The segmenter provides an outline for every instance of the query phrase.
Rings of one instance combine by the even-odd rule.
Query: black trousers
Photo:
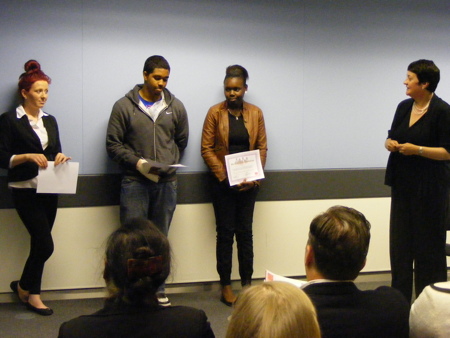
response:
[[[48,258],[52,255],[54,248],[51,232],[57,212],[58,194],[37,194],[35,189],[19,189],[13,188],[12,193],[14,204],[19,216],[24,224],[30,235],[30,252],[22,273],[20,281],[20,285],[24,290],[28,290],[32,294],[40,294],[41,290],[41,282],[44,266]]]
[[[228,182],[219,183],[215,177],[212,184],[213,205],[216,221],[216,229],[217,233],[216,246],[217,270],[220,277],[220,282],[222,286],[231,284],[232,258],[234,236],[236,236],[239,266],[239,271],[242,285],[250,284],[253,272],[253,237],[252,228],[254,207],[259,186],[244,192],[239,192],[229,187]]]
[[[390,255],[392,275],[392,286],[401,291],[409,302],[411,302],[414,276],[416,298],[425,287],[430,284],[447,280],[447,272],[445,248],[446,240],[446,219],[448,208],[448,190],[444,187],[424,188],[420,187],[418,189],[404,188],[405,189],[392,188],[392,193],[390,223]]]

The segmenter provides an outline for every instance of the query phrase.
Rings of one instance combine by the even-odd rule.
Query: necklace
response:
[[[240,109],[237,113],[233,113],[229,110],[231,109],[227,109],[229,113],[229,114],[233,115],[236,119],[237,120],[239,120],[239,116],[241,116],[242,112]]]
[[[413,104],[413,113],[417,115],[421,115],[425,113],[428,109],[429,105],[431,101],[431,98],[426,105],[426,106],[422,108],[418,108],[418,107],[415,101]]]
[[[427,111],[429,104],[429,103],[423,108],[418,108],[415,102],[413,105],[413,113],[417,115],[421,115],[425,113]]]

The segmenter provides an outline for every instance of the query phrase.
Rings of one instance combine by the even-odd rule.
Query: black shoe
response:
[[[13,292],[19,297],[18,288],[19,281],[13,281],[10,283],[10,287]]]
[[[37,308],[30,304],[31,303],[26,303],[26,305],[27,309],[28,309],[35,312],[40,315],[44,316],[48,316],[53,314],[53,310],[50,308]]]

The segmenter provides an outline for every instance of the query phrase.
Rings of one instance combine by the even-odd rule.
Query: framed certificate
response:
[[[225,159],[226,167],[230,186],[233,186],[239,184],[245,180],[248,181],[252,181],[262,179],[265,177],[263,172],[259,150],[254,150],[227,155],[226,154]]]

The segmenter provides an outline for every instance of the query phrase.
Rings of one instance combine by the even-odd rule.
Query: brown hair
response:
[[[143,304],[156,304],[156,292],[159,286],[166,280],[170,273],[171,258],[170,247],[167,237],[160,231],[156,227],[151,221],[144,219],[134,219],[112,233],[109,238],[107,243],[104,276],[111,299],[136,305]]]
[[[370,230],[371,226],[363,214],[352,208],[341,206],[335,206],[330,208],[325,212],[315,217],[311,222],[308,243],[311,246],[314,253],[315,264],[318,271],[327,279],[340,280],[354,280],[364,266],[369,247],[370,239]]]

